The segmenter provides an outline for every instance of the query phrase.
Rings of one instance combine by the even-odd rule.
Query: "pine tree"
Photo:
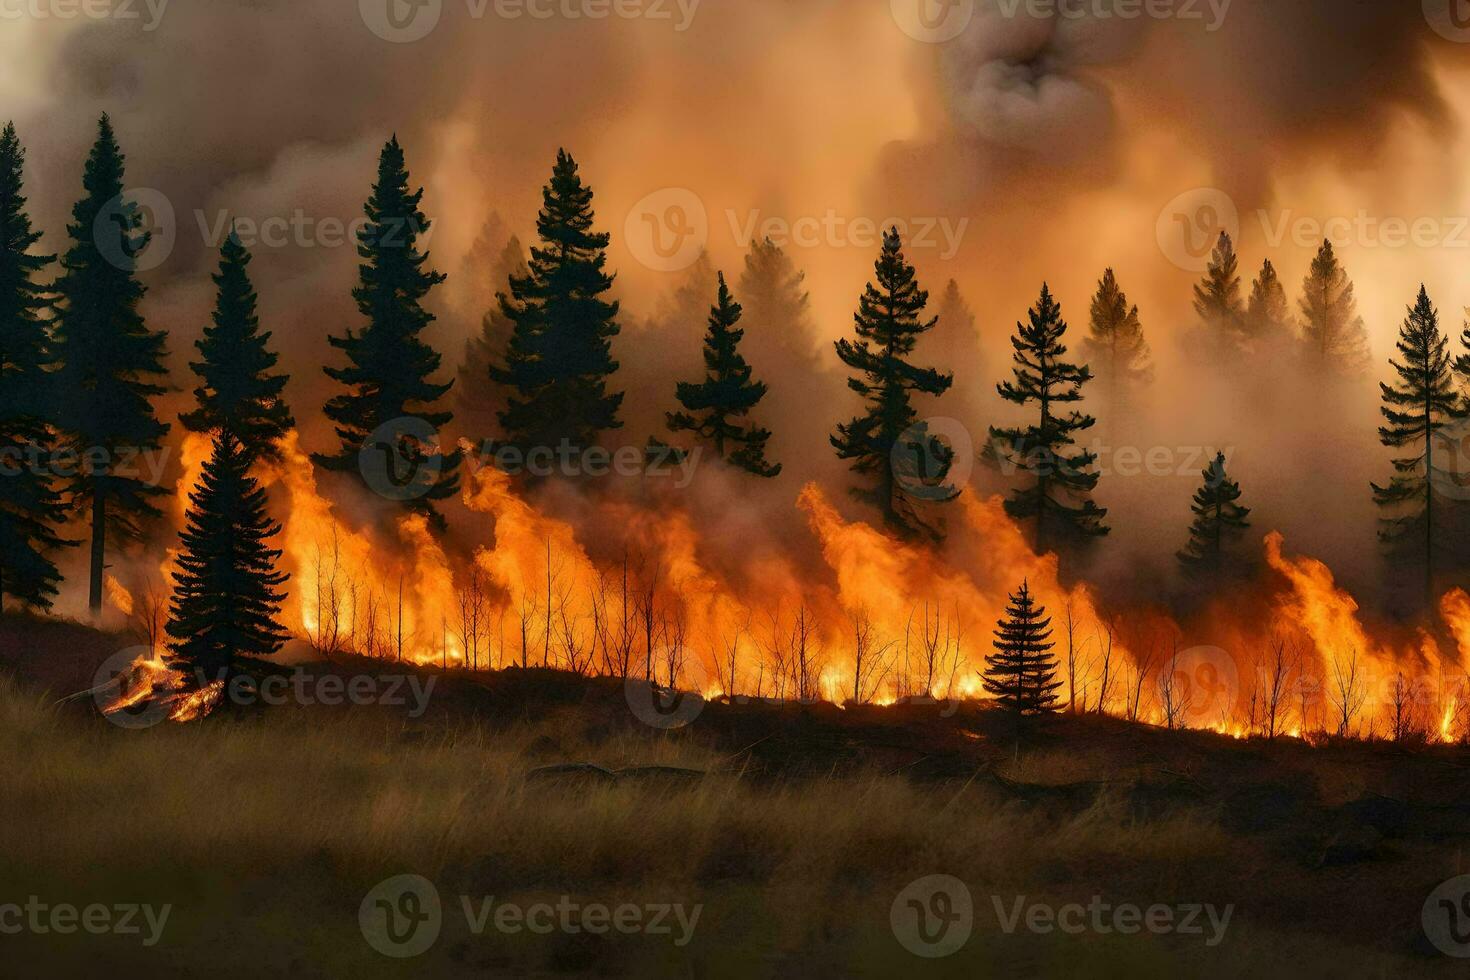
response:
[[[68,232],[71,244],[62,261],[64,273],[58,283],[53,349],[61,368],[55,379],[64,437],[61,446],[80,460],[66,487],[72,507],[90,512],[91,532],[89,603],[94,616],[102,610],[106,539],[136,537],[140,521],[161,514],[149,500],[168,491],[137,478],[136,459],[140,453],[157,451],[169,425],[158,420],[150,400],[164,393],[166,332],[148,330],[137,308],[146,290],[136,277],[136,259],[151,237],[140,230],[143,219],[135,203],[124,196],[124,160],[108,117],[104,115],[84,172],[84,197],[74,206]]]
[[[1194,308],[1201,321],[1208,346],[1215,351],[1238,351],[1241,345],[1245,308],[1241,298],[1241,279],[1238,273],[1238,260],[1231,237],[1226,233],[1222,232],[1212,253],[1205,277],[1194,289]]]
[[[374,432],[393,440],[392,454],[412,472],[434,472],[434,478],[420,494],[402,502],[408,509],[426,516],[434,527],[442,530],[445,523],[433,503],[456,495],[459,485],[460,451],[440,454],[439,448],[411,435],[413,427],[399,424],[411,418],[438,430],[453,420],[451,411],[435,411],[430,407],[450,390],[454,382],[434,383],[428,379],[440,368],[441,355],[421,339],[421,333],[435,318],[422,307],[426,295],[446,277],[428,267],[428,255],[417,248],[418,237],[428,233],[431,225],[419,207],[423,190],[411,191],[403,151],[395,136],[386,144],[380,156],[377,180],[365,207],[367,221],[358,233],[359,283],[352,294],[367,325],[359,331],[348,328],[343,337],[329,337],[329,344],[345,353],[349,366],[324,368],[326,374],[349,389],[327,401],[324,412],[333,422],[342,446],[337,454],[313,454],[314,462],[332,471],[361,473],[360,454]]]
[[[962,393],[967,396],[978,395],[984,386],[980,380],[987,376],[984,351],[980,341],[975,313],[961,292],[957,282],[951,278],[947,284],[936,308],[938,322],[925,343],[930,356],[940,364],[956,365],[956,385],[946,397],[964,402],[967,410],[979,411],[981,407],[976,399],[972,405],[972,397],[956,398]]]
[[[1127,296],[1119,287],[1113,269],[1107,268],[1091,304],[1091,335],[1084,341],[1082,352],[1089,361],[1098,365],[1097,375],[1106,384],[1109,408],[1118,408],[1130,390],[1151,383],[1154,375],[1150,350],[1140,321],[1138,306],[1128,304]]]
[[[1218,588],[1232,558],[1231,545],[1249,526],[1250,509],[1238,504],[1242,494],[1239,484],[1228,478],[1225,453],[1219,453],[1216,458],[1203,472],[1203,484],[1193,498],[1192,511],[1195,516],[1186,547],[1178,553],[1178,559],[1188,572],[1207,574]]]
[[[268,348],[271,332],[261,332],[256,310],[257,297],[247,270],[252,257],[233,230],[222,245],[219,270],[213,277],[217,295],[211,323],[196,344],[203,361],[190,363],[201,383],[194,392],[198,408],[180,416],[180,423],[189,431],[203,433],[226,430],[238,439],[251,459],[279,460],[278,441],[296,424],[282,396],[287,376],[270,373],[279,358]]]
[[[1416,447],[1419,453],[1394,460],[1395,475],[1388,486],[1372,485],[1376,502],[1390,514],[1383,521],[1382,537],[1389,543],[1406,544],[1422,536],[1426,599],[1432,606],[1437,537],[1443,532],[1442,523],[1448,516],[1448,502],[1437,501],[1448,481],[1457,477],[1437,464],[1435,450],[1441,434],[1461,413],[1460,397],[1455,389],[1446,336],[1440,331],[1437,313],[1423,285],[1415,303],[1409,310],[1396,345],[1404,361],[1389,361],[1399,380],[1396,385],[1381,384],[1384,417],[1389,424],[1379,429],[1383,445],[1397,449]]]
[[[493,299],[480,315],[479,334],[466,341],[464,358],[459,374],[457,414],[462,431],[479,435],[498,430],[500,415],[507,407],[504,387],[491,381],[491,365],[505,362],[514,326],[501,309],[498,299]],[[475,267],[473,274],[503,286],[511,276],[527,276],[528,268],[524,249],[518,237],[512,235],[483,267]]]
[[[766,461],[765,454],[771,432],[752,423],[741,424],[767,393],[767,385],[752,380],[752,371],[738,348],[745,331],[737,327],[743,308],[733,299],[722,272],[718,276],[717,304],[711,308],[704,345],[705,379],[697,383],[680,382],[675,395],[686,411],[667,415],[668,428],[674,432],[688,431],[712,443],[719,458],[758,476],[770,478],[780,474],[781,466]]]
[[[1271,261],[1266,259],[1259,276],[1253,281],[1245,323],[1246,339],[1252,352],[1259,354],[1281,349],[1292,333],[1293,328],[1290,308],[1283,285]]]
[[[1304,282],[1300,306],[1303,319],[1303,339],[1307,349],[1309,363],[1330,375],[1350,377],[1363,374],[1371,360],[1365,323],[1357,312],[1353,283],[1337,260],[1331,241],[1324,241]]]
[[[575,160],[564,150],[559,150],[552,176],[543,193],[544,205],[536,220],[541,246],[532,248],[528,275],[509,278],[510,296],[501,295],[502,312],[514,325],[505,364],[491,367],[491,379],[510,388],[501,422],[507,441],[525,453],[536,447],[558,448],[565,444],[577,452],[595,443],[600,433],[622,427],[618,416],[624,395],[607,391],[608,381],[619,365],[611,356],[611,342],[618,334],[619,303],[602,300],[615,281],[605,270],[609,234],[594,232],[593,192],[580,178]]]
[[[1033,488],[1017,490],[1005,503],[1006,513],[1018,520],[1035,520],[1035,545],[1038,555],[1051,547],[1051,535],[1086,540],[1110,533],[1104,522],[1107,512],[1090,498],[1099,481],[1099,474],[1091,471],[1098,457],[1088,450],[1066,455],[1069,448],[1075,446],[1077,434],[1095,426],[1095,418],[1074,410],[1064,417],[1054,414],[1053,407],[1082,401],[1082,389],[1093,377],[1089,368],[1064,361],[1069,349],[1062,344],[1067,328],[1060,307],[1044,283],[1038,302],[1029,312],[1029,324],[1019,324],[1014,338],[1014,380],[997,386],[1002,399],[1023,406],[1034,403],[1039,407],[1039,420],[1032,426],[990,429],[991,451],[1000,463],[1030,475],[1035,481]]]
[[[186,686],[195,687],[199,680],[228,679],[240,658],[271,656],[290,636],[278,620],[287,574],[275,570],[282,552],[269,548],[267,541],[281,532],[281,526],[269,519],[265,492],[250,475],[251,454],[229,430],[222,429],[216,434],[211,458],[205,464],[197,488],[190,493],[166,631],[171,640],[170,665],[189,674]]]
[[[49,554],[65,543],[54,530],[65,520],[64,507],[47,470],[53,440],[49,425],[54,419],[47,331],[43,316],[49,306],[49,295],[37,279],[56,256],[30,253],[42,234],[32,229],[23,194],[24,152],[12,123],[0,135],[0,609],[7,594],[32,607],[48,609],[62,577]]]
[[[1006,710],[1023,716],[1055,713],[1059,699],[1057,692],[1064,684],[1057,677],[1060,665],[1052,652],[1055,645],[1052,641],[1051,621],[1044,608],[1035,604],[1027,583],[1023,582],[1020,592],[1011,595],[1005,619],[999,620],[995,632],[994,652],[987,660],[983,678],[984,689]]]
[[[929,295],[918,286],[914,268],[906,262],[897,228],[885,233],[881,256],[875,264],[877,284],[868,283],[855,317],[857,340],[840,339],[835,345],[839,359],[856,373],[847,385],[865,400],[866,412],[839,426],[830,440],[842,460],[851,460],[854,472],[878,478],[878,487],[857,492],[860,497],[871,500],[882,512],[886,525],[900,532],[933,531],[923,524],[901,486],[899,466],[910,460],[927,460],[918,477],[937,492],[924,494],[926,499],[944,499],[955,494],[952,488],[935,486],[945,480],[952,462],[952,451],[930,435],[912,406],[912,393],[940,396],[953,385],[953,376],[909,363],[919,338],[934,327],[937,319],[921,320]]]

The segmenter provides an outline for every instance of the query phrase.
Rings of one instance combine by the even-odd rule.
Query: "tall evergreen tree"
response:
[[[575,160],[564,150],[559,150],[550,182],[545,186],[537,225],[541,246],[532,248],[528,275],[509,278],[509,296],[501,295],[502,310],[513,326],[505,366],[492,366],[491,379],[509,388],[506,411],[500,417],[507,441],[524,452],[536,447],[558,448],[564,443],[578,451],[594,444],[599,434],[623,426],[618,417],[624,394],[608,392],[608,381],[619,365],[611,356],[611,342],[618,334],[619,303],[602,300],[615,281],[605,270],[609,234],[594,232],[593,191],[582,182]]]
[[[765,454],[771,432],[744,420],[767,393],[767,385],[752,380],[752,370],[738,348],[745,331],[737,327],[743,310],[729,292],[723,273],[718,273],[718,300],[710,312],[704,345],[705,379],[697,383],[680,382],[675,395],[686,411],[667,415],[667,425],[672,432],[688,431],[712,443],[721,459],[759,476],[770,478],[780,474],[781,466],[766,461]]]
[[[1331,241],[1324,241],[1304,281],[1300,305],[1303,321],[1303,338],[1310,364],[1329,375],[1350,376],[1360,375],[1367,369],[1371,358],[1366,327],[1357,310],[1353,284],[1337,259]]]
[[[1439,501],[1446,480],[1455,480],[1457,475],[1444,469],[1434,453],[1441,433],[1461,414],[1461,401],[1454,384],[1447,337],[1440,331],[1437,312],[1423,286],[1401,329],[1397,347],[1403,359],[1389,361],[1399,379],[1396,384],[1381,384],[1384,416],[1388,424],[1379,430],[1383,445],[1397,449],[1412,447],[1419,452],[1394,460],[1396,474],[1387,486],[1373,485],[1375,500],[1389,514],[1383,521],[1382,538],[1399,546],[1421,541],[1425,576],[1426,600],[1432,607],[1437,538],[1448,515],[1449,501]]]
[[[1231,237],[1222,231],[1212,253],[1205,277],[1194,289],[1194,308],[1201,321],[1208,346],[1215,351],[1238,351],[1241,345],[1245,307],[1241,297],[1241,279],[1238,273],[1238,259]]]
[[[1293,331],[1292,316],[1284,287],[1271,261],[1266,259],[1259,275],[1253,282],[1245,322],[1246,338],[1252,352],[1258,354],[1281,349]]]
[[[994,653],[988,657],[983,677],[983,688],[1006,710],[1023,716],[1055,713],[1059,699],[1058,691],[1064,684],[1058,677],[1059,664],[1053,652],[1051,621],[1043,607],[1036,605],[1028,584],[1024,582],[1019,592],[1011,595],[1005,618],[998,621],[995,632]]]
[[[277,441],[296,424],[282,395],[288,377],[271,373],[279,358],[268,347],[272,332],[261,332],[257,311],[257,297],[247,270],[252,257],[233,229],[221,247],[220,269],[213,277],[217,295],[211,322],[195,345],[203,359],[190,365],[201,381],[194,393],[198,407],[180,416],[180,423],[189,431],[201,433],[223,430],[232,433],[252,459],[279,460]]]
[[[417,249],[418,237],[428,233],[431,225],[419,206],[424,190],[411,191],[403,151],[395,135],[381,152],[376,183],[365,207],[367,221],[358,233],[359,281],[352,294],[367,326],[328,338],[331,345],[345,353],[349,363],[343,368],[325,367],[325,374],[349,389],[327,401],[324,412],[334,423],[341,445],[337,454],[313,454],[313,461],[329,470],[362,474],[360,455],[370,437],[384,426],[412,418],[438,430],[452,421],[452,412],[430,408],[451,389],[453,382],[435,383],[428,379],[440,368],[441,355],[421,339],[421,333],[435,318],[422,305],[430,290],[446,278],[428,266],[428,254]],[[399,426],[386,434],[395,444],[384,448],[412,472],[437,472],[422,494],[402,502],[408,509],[426,516],[434,527],[442,530],[445,521],[433,504],[458,493],[460,451],[445,453],[412,434],[413,426]]]
[[[252,455],[227,428],[217,432],[211,456],[204,466],[198,487],[190,494],[166,632],[171,639],[170,664],[187,672],[190,687],[201,678],[216,680],[221,672],[227,680],[240,657],[264,657],[276,652],[290,636],[278,620],[287,574],[275,569],[282,552],[270,548],[267,541],[281,532],[281,526],[269,519],[265,492],[250,475]]]
[[[1189,573],[1207,575],[1217,587],[1226,574],[1227,568],[1236,558],[1230,551],[1234,542],[1249,526],[1250,509],[1238,504],[1242,494],[1239,484],[1228,478],[1225,453],[1220,453],[1203,472],[1203,484],[1194,497],[1192,507],[1194,518],[1186,547],[1178,553],[1178,559]]]
[[[1100,479],[1092,469],[1098,456],[1087,450],[1067,454],[1076,444],[1076,435],[1095,426],[1095,418],[1075,410],[1062,417],[1053,408],[1082,401],[1082,389],[1093,377],[1089,368],[1065,361],[1068,349],[1063,343],[1067,328],[1060,307],[1044,283],[1038,302],[1028,313],[1029,324],[1019,324],[1014,338],[1014,380],[997,385],[1002,399],[1021,406],[1035,404],[1040,411],[1036,424],[1007,428],[991,427],[991,451],[998,461],[1034,478],[1034,487],[1017,489],[1005,503],[1006,512],[1018,520],[1035,520],[1035,549],[1042,554],[1052,546],[1052,535],[1075,540],[1101,537],[1110,532],[1104,522],[1107,512],[1090,498]]]
[[[865,413],[838,427],[831,441],[840,459],[852,461],[852,471],[877,478],[877,487],[858,491],[859,496],[876,504],[888,526],[901,532],[928,531],[901,485],[899,466],[920,459],[925,472],[915,474],[931,487],[947,477],[953,452],[929,433],[912,406],[912,393],[940,396],[953,385],[953,376],[909,363],[919,338],[934,327],[936,319],[922,319],[929,295],[918,286],[914,269],[905,259],[898,229],[886,231],[881,254],[875,265],[877,284],[868,283],[855,316],[856,340],[841,339],[835,345],[839,359],[856,373],[847,383],[866,403]],[[954,492],[947,488],[925,496],[943,499]]]
[[[61,446],[80,461],[65,485],[72,506],[91,515],[89,603],[94,616],[102,610],[106,539],[136,537],[140,520],[160,515],[150,500],[168,491],[140,480],[134,463],[139,453],[157,451],[170,426],[158,420],[150,400],[165,392],[165,332],[148,330],[137,307],[146,290],[136,277],[136,259],[149,241],[138,206],[124,195],[124,160],[108,117],[104,115],[84,170],[84,196],[74,206],[68,232],[72,243],[63,258],[52,344],[60,367],[55,380],[64,438]]]
[[[946,396],[950,401],[963,403],[967,417],[984,409],[978,397],[986,386],[982,380],[987,376],[985,352],[980,341],[976,314],[962,293],[957,281],[950,279],[936,305],[938,322],[925,342],[930,357],[938,363],[955,366],[956,384]]]
[[[1082,352],[1090,363],[1097,365],[1097,374],[1108,393],[1109,408],[1117,408],[1132,389],[1151,383],[1154,375],[1150,350],[1140,321],[1138,306],[1129,304],[1126,295],[1119,286],[1113,269],[1107,268],[1091,303],[1091,335],[1084,340]]]
[[[66,516],[47,466],[53,444],[49,423],[54,421],[47,330],[44,318],[50,299],[38,276],[57,257],[30,253],[42,234],[32,229],[23,188],[24,152],[12,123],[0,134],[0,609],[7,594],[28,606],[49,609],[61,576],[50,554],[64,543],[56,531]]]
[[[459,374],[457,413],[461,431],[479,436],[499,429],[499,415],[508,408],[504,388],[490,380],[491,365],[503,363],[508,353],[513,324],[504,314],[497,299],[493,299],[481,313],[479,333],[466,341],[464,357]],[[497,291],[513,276],[525,276],[528,272],[525,251],[519,239],[512,234],[495,255],[473,269],[473,274],[496,283]]]

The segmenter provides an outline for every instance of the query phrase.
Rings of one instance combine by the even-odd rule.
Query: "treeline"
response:
[[[592,194],[570,153],[558,152],[528,255],[513,240],[495,262],[504,284],[456,380],[438,382],[443,358],[422,336],[434,319],[425,301],[444,278],[419,244],[431,227],[396,137],[384,146],[358,238],[357,325],[329,337],[339,361],[323,369],[338,388],[323,407],[337,434],[336,449],[312,454],[314,464],[367,481],[360,459],[370,446],[434,480],[401,504],[444,530],[439,503],[459,493],[462,452],[442,448],[434,435],[455,419],[449,394],[458,382],[478,424],[494,419],[486,451],[585,450],[624,426],[614,347],[621,313],[606,260],[610,236],[597,230]],[[89,524],[89,604],[100,612],[108,547],[139,536],[165,489],[140,480],[125,464],[139,451],[159,449],[170,428],[153,403],[167,388],[166,335],[147,328],[136,259],[149,242],[138,209],[125,195],[125,159],[105,115],[88,158],[62,257],[39,255],[23,189],[24,151],[12,125],[0,136],[0,599],[48,609],[62,580],[55,561],[73,517]],[[295,424],[249,273],[251,255],[232,229],[220,248],[213,318],[196,345],[194,406],[177,420],[185,429],[212,437],[212,452],[189,502],[167,628],[177,658],[223,665],[239,654],[270,655],[287,637],[278,619],[286,582],[255,464],[278,459],[277,441]],[[1098,420],[1079,406],[1100,381],[1099,404],[1121,417],[1153,377],[1152,357],[1138,310],[1109,268],[1098,283],[1078,357],[1071,354],[1063,309],[1047,285],[1014,333],[1011,377],[996,388],[1025,421],[992,429],[984,457],[1015,478],[1005,510],[1031,529],[1037,550],[1066,550],[1109,534],[1108,512],[1096,503],[1097,457],[1079,442]],[[895,228],[887,233],[850,331],[833,351],[862,410],[831,430],[830,447],[853,471],[858,493],[897,535],[939,537],[943,505],[964,489],[949,483],[955,449],[923,417],[953,389],[954,374],[924,362],[938,321]],[[651,436],[648,450],[707,451],[755,480],[776,478],[784,468],[773,447],[792,420],[774,416],[772,392],[752,366],[749,350],[784,351],[801,363],[793,331],[807,312],[801,274],[776,245],[757,243],[735,289],[717,269],[703,335],[703,374],[677,382],[664,422],[672,447]],[[1469,416],[1470,352],[1454,357],[1423,290],[1401,331],[1394,383],[1384,385],[1384,443],[1401,451],[1392,480],[1372,490],[1385,511],[1384,538],[1398,545],[1420,542],[1431,589],[1441,524],[1466,510],[1464,457],[1436,450]],[[1368,363],[1367,334],[1346,273],[1325,242],[1305,280],[1296,317],[1269,260],[1244,296],[1233,242],[1222,234],[1195,297],[1200,348],[1240,363],[1279,361],[1289,352],[1325,375],[1360,376]],[[1238,543],[1251,514],[1222,454],[1204,470],[1179,565],[1216,588],[1247,566]],[[937,306],[973,336],[973,316],[952,282]]]

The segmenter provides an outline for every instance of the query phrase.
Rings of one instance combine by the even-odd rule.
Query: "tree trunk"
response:
[[[105,547],[106,511],[106,502],[104,493],[99,487],[93,490],[92,515],[90,569],[90,587],[89,608],[94,619],[100,619],[103,605],[103,582]]]

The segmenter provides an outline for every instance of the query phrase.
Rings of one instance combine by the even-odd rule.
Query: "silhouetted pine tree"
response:
[[[171,640],[170,665],[188,673],[188,685],[227,677],[240,657],[266,657],[278,651],[290,635],[277,619],[288,575],[275,569],[281,554],[266,543],[282,530],[267,514],[265,492],[250,475],[251,453],[227,430],[219,430],[196,489],[190,493],[166,631]]]
[[[1194,289],[1194,308],[1201,321],[1208,346],[1211,350],[1237,352],[1241,346],[1245,308],[1241,296],[1241,279],[1238,273],[1238,259],[1230,236],[1222,231],[1212,254],[1205,277]]]
[[[1341,376],[1360,376],[1367,368],[1371,359],[1366,327],[1357,311],[1353,284],[1337,260],[1331,241],[1324,241],[1304,281],[1300,306],[1303,319],[1303,340],[1307,350],[1309,364],[1329,374]]]
[[[730,294],[723,273],[718,273],[718,300],[710,312],[704,347],[706,378],[700,383],[678,383],[676,395],[686,412],[667,414],[668,428],[674,432],[689,431],[712,443],[721,459],[759,476],[774,477],[780,473],[782,466],[766,461],[765,451],[771,432],[750,422],[741,423],[766,394],[767,385],[752,380],[752,371],[738,348],[744,332],[736,327],[743,311]]]
[[[852,471],[877,478],[877,487],[855,492],[880,508],[887,526],[906,533],[934,530],[924,525],[900,483],[900,476],[914,476],[936,492],[925,494],[925,499],[945,499],[955,492],[941,485],[952,464],[953,452],[929,434],[912,406],[912,393],[940,396],[952,386],[954,376],[908,363],[920,336],[934,327],[937,319],[921,320],[929,295],[918,286],[914,268],[906,262],[897,228],[886,231],[881,254],[875,265],[877,286],[868,283],[855,316],[857,340],[841,339],[835,345],[839,359],[856,373],[847,385],[865,400],[866,412],[839,426],[830,440],[840,459],[852,461]],[[912,475],[898,469],[917,460],[920,471]]]
[[[1138,307],[1128,303],[1127,296],[1119,287],[1113,269],[1108,268],[1100,281],[1091,305],[1091,335],[1084,340],[1082,352],[1091,364],[1097,365],[1097,375],[1107,391],[1109,408],[1116,408],[1125,402],[1129,391],[1150,383],[1154,375],[1150,350],[1140,321]]]
[[[1051,714],[1056,711],[1063,682],[1057,678],[1059,664],[1052,652],[1055,645],[1052,641],[1051,621],[1044,608],[1035,604],[1026,582],[1019,591],[1011,596],[1005,619],[999,620],[995,632],[994,652],[987,659],[983,679],[984,689],[1005,709],[1022,716]]]
[[[233,229],[221,247],[220,269],[213,277],[217,293],[212,322],[196,345],[203,359],[190,365],[202,383],[194,391],[198,408],[179,417],[185,429],[200,433],[226,430],[236,437],[252,459],[280,459],[276,442],[296,424],[282,395],[288,377],[271,373],[279,358],[268,348],[271,332],[261,332],[256,309],[258,300],[247,271],[251,256]]]
[[[499,415],[507,409],[505,388],[491,380],[491,366],[505,362],[514,325],[502,310],[498,298],[480,313],[480,333],[466,341],[464,358],[459,374],[457,413],[461,431],[479,436],[499,430]],[[482,267],[476,267],[474,274],[495,281],[497,290],[513,276],[526,276],[528,269],[524,248],[517,237],[511,236],[495,256]]]
[[[84,172],[84,197],[75,204],[68,232],[72,242],[62,261],[64,272],[58,283],[53,349],[60,367],[55,380],[65,448],[81,460],[66,486],[72,507],[90,513],[91,531],[89,605],[95,615],[102,610],[106,539],[136,537],[140,520],[160,515],[149,499],[169,492],[138,479],[137,454],[157,451],[170,426],[158,420],[150,399],[164,393],[166,333],[149,331],[137,307],[146,290],[136,278],[136,258],[151,238],[139,230],[144,219],[135,203],[124,196],[124,160],[108,117],[104,115]]]
[[[428,233],[431,225],[419,207],[423,190],[411,191],[403,151],[395,135],[381,152],[376,183],[364,209],[367,221],[358,233],[359,281],[352,294],[367,325],[359,331],[348,328],[343,337],[329,336],[329,344],[345,353],[349,363],[343,368],[324,367],[326,374],[349,390],[328,400],[324,412],[334,423],[341,445],[337,454],[312,454],[314,462],[332,471],[361,473],[360,454],[375,431],[394,442],[383,449],[409,470],[417,473],[432,462],[438,469],[434,482],[420,495],[402,502],[406,508],[426,516],[434,527],[442,529],[445,521],[433,504],[458,493],[460,451],[445,453],[410,434],[414,427],[397,425],[382,433],[380,427],[414,418],[438,430],[453,419],[451,411],[434,411],[429,408],[451,389],[453,381],[440,384],[428,380],[440,367],[441,355],[419,337],[435,317],[423,308],[424,297],[446,277],[427,267],[429,255],[417,249],[418,236]]]
[[[937,363],[955,366],[955,385],[945,396],[950,407],[948,414],[969,419],[985,409],[980,396],[988,397],[988,384],[984,379],[989,377],[984,349],[980,341],[975,313],[961,292],[957,281],[950,279],[937,303],[936,310],[938,322],[925,341],[928,356]],[[954,409],[957,403],[963,408]]]
[[[1091,369],[1066,362],[1067,348],[1062,342],[1067,329],[1060,307],[1044,283],[1038,302],[1029,312],[1029,324],[1018,323],[1014,345],[1014,381],[997,385],[1002,399],[1023,406],[1034,403],[1040,408],[1038,422],[1024,427],[991,428],[991,451],[999,462],[1034,477],[1034,487],[1016,490],[1005,503],[1006,512],[1015,519],[1036,521],[1035,548],[1041,554],[1051,546],[1050,532],[1076,539],[1096,538],[1110,533],[1104,522],[1107,512],[1089,497],[1099,482],[1099,474],[1091,471],[1098,457],[1088,450],[1066,455],[1068,449],[1075,446],[1077,434],[1095,426],[1095,418],[1074,410],[1064,417],[1054,414],[1054,406],[1081,402],[1083,386],[1092,380]]]
[[[1219,453],[1216,458],[1203,472],[1203,484],[1195,494],[1191,510],[1196,517],[1191,525],[1188,544],[1178,555],[1179,562],[1192,574],[1208,576],[1217,587],[1236,557],[1231,554],[1231,545],[1249,526],[1250,509],[1238,504],[1242,494],[1239,484],[1228,478],[1225,453]]]
[[[55,418],[47,330],[43,315],[50,303],[47,291],[36,279],[56,257],[29,252],[42,236],[32,228],[23,191],[24,152],[12,123],[0,135],[0,609],[7,594],[32,607],[49,608],[61,576],[49,553],[65,543],[55,531],[65,519],[65,510],[48,471],[53,438],[48,424]]]
[[[1283,349],[1293,332],[1292,318],[1284,287],[1271,261],[1266,259],[1259,276],[1253,281],[1245,323],[1246,341],[1253,353],[1260,354]]]
[[[536,220],[541,246],[532,248],[528,275],[509,278],[510,296],[501,295],[502,312],[514,324],[505,365],[492,365],[491,378],[510,389],[501,422],[506,441],[526,452],[535,447],[560,447],[564,442],[577,451],[595,443],[600,433],[622,427],[618,415],[624,395],[607,391],[608,381],[619,365],[611,356],[611,340],[618,335],[619,303],[602,300],[615,281],[605,270],[609,234],[594,232],[593,192],[580,179],[575,159],[560,149],[550,181],[543,190],[544,205]]]
[[[1403,546],[1422,541],[1426,599],[1432,606],[1437,538],[1443,533],[1442,523],[1448,518],[1449,500],[1440,501],[1446,486],[1458,476],[1435,457],[1439,434],[1453,423],[1461,412],[1461,398],[1455,388],[1447,339],[1440,331],[1437,312],[1422,285],[1415,305],[1410,308],[1396,345],[1404,361],[1389,361],[1400,381],[1395,385],[1381,384],[1384,417],[1389,424],[1379,429],[1383,445],[1394,448],[1416,447],[1419,453],[1394,460],[1395,475],[1387,487],[1372,485],[1376,502],[1390,514],[1383,521],[1382,537],[1388,542]]]

